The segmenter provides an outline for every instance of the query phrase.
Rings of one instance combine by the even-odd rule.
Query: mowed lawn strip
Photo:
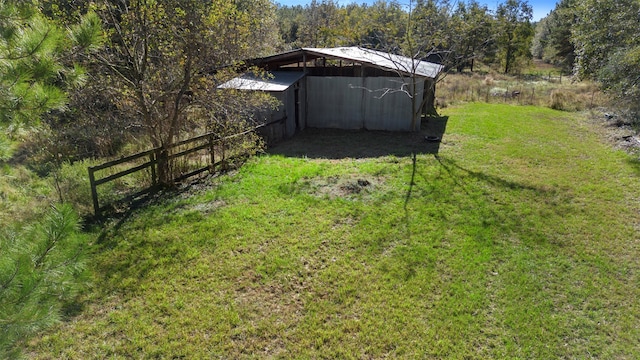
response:
[[[31,358],[383,358],[640,358],[639,210],[640,175],[631,157],[603,142],[601,130],[583,116],[540,108],[503,105],[470,104],[444,110],[449,119],[438,154],[331,159],[266,155],[252,159],[236,173],[214,179],[211,188],[176,197],[137,212],[121,226],[108,229],[102,240],[92,244],[91,264],[95,281],[67,321],[27,346]]]

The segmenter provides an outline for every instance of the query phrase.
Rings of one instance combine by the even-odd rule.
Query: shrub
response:
[[[567,111],[577,111],[582,110],[583,105],[576,97],[575,93],[561,90],[553,90],[550,95],[550,100],[549,107],[556,110]]]
[[[486,86],[493,86],[494,82],[494,78],[490,76],[486,76],[483,81]]]

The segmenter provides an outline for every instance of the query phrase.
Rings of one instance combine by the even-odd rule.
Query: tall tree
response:
[[[282,42],[281,47],[286,50],[289,50],[295,47],[300,35],[300,30],[301,26],[304,22],[304,9],[301,5],[289,6],[278,5],[276,11],[277,22],[280,35]]]
[[[636,117],[636,122],[640,112],[640,44],[640,22],[637,17],[640,12],[640,0],[580,0],[575,8],[577,20],[573,30],[573,43],[576,48],[576,71],[581,77],[590,78],[600,81],[604,88],[614,95],[622,105],[631,109]]]
[[[541,59],[545,58],[545,57],[550,40],[550,18],[553,12],[551,14],[537,22],[535,27],[534,36],[532,40],[531,51],[532,56],[537,59]]]
[[[407,14],[402,10],[402,6],[397,2],[390,2],[379,0],[370,6],[363,9],[365,13],[363,17],[364,19],[360,28],[362,36],[358,39],[357,43],[363,44],[368,47],[387,49],[397,49],[401,46],[406,30],[406,20]],[[354,18],[355,14],[350,17]]]
[[[550,14],[537,23],[531,49],[532,55],[537,58],[559,65],[567,72],[572,71],[575,59],[575,49],[571,41],[572,31],[576,23],[576,13],[575,9],[577,0],[561,0]]]
[[[299,47],[329,47],[338,45],[339,37],[337,31],[339,27],[339,6],[337,2],[333,0],[312,0],[305,8],[305,16],[304,21],[301,25],[299,31]]]
[[[593,78],[608,61],[610,56],[620,49],[627,49],[634,46],[638,41],[639,30],[638,11],[640,7],[640,0],[579,0],[575,9],[575,13],[578,19],[573,31],[573,42],[577,50],[577,69],[580,75]]]
[[[98,59],[111,75],[112,87],[120,89],[116,100],[119,107],[133,111],[132,117],[138,117],[152,146],[163,149],[164,156],[159,160],[159,177],[164,184],[171,184],[170,162],[166,161],[166,150],[189,131],[211,125],[226,116],[228,121],[239,124],[244,123],[230,114],[238,109],[244,109],[248,106],[227,106],[216,87],[220,73],[213,71],[242,59],[259,56],[272,51],[276,39],[274,8],[268,0],[216,1],[172,0],[137,0],[123,1],[113,0],[104,2],[100,13],[109,31],[110,43],[108,51],[101,54]]]
[[[476,60],[482,59],[490,55],[493,35],[491,31],[493,24],[493,19],[486,5],[482,5],[474,0],[472,0],[467,3],[460,2],[453,15],[453,20],[454,24],[453,29],[457,35],[456,41],[453,45],[453,51],[455,55],[455,66],[460,71],[468,65],[472,72]]]
[[[403,49],[408,56],[425,58],[432,54],[437,53],[450,54],[451,44],[456,40],[452,39],[457,35],[452,30],[451,14],[454,6],[447,0],[417,0],[414,7],[409,9],[408,28],[405,38]]]
[[[524,60],[530,57],[530,46],[534,31],[531,21],[533,14],[532,9],[526,0],[509,0],[498,5],[496,12],[496,26],[494,32],[496,35],[496,44],[498,51],[498,56],[505,73],[511,73],[517,66],[519,61]]]
[[[575,9],[578,0],[561,0],[556,6],[555,10],[550,14],[549,27],[550,30],[548,46],[551,50],[553,57],[562,67],[566,71],[572,71],[576,56],[575,48],[571,40],[572,35],[572,31],[577,21],[577,17],[575,13]]]

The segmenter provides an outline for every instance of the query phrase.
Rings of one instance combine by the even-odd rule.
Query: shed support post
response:
[[[306,75],[307,71],[307,60],[306,55],[307,54],[303,53],[303,71]]]

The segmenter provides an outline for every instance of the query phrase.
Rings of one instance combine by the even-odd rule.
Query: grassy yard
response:
[[[571,358],[640,359],[640,180],[640,164],[602,141],[601,130],[581,115],[536,107],[473,103],[443,110],[449,119],[439,148],[414,135],[322,133],[294,139],[249,162],[236,173],[208,181],[212,184],[141,210],[108,229],[91,247],[92,285],[79,303],[70,305],[68,320],[25,346],[28,355],[34,359],[135,358]]]

